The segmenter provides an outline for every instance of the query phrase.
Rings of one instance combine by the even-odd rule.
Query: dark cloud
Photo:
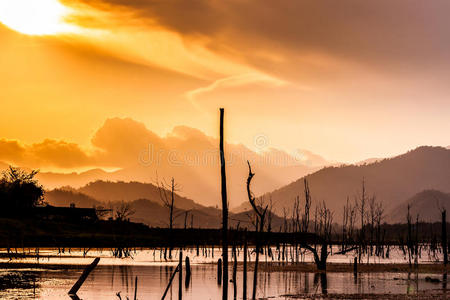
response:
[[[425,70],[450,59],[450,22],[447,14],[450,9],[450,2],[442,0],[431,1],[411,0],[396,0],[362,1],[358,0],[328,1],[305,0],[301,1],[289,0],[272,1],[268,0],[239,0],[221,1],[199,0],[195,1],[173,0],[142,1],[134,0],[96,0],[84,2],[99,9],[115,11],[127,9],[133,12],[136,17],[153,25],[157,24],[186,36],[204,36],[208,48],[229,55],[234,55],[266,70],[286,76],[293,64],[302,62],[301,57],[319,54],[335,58],[344,62],[368,65],[377,68],[378,64],[383,64],[383,69],[409,70],[413,67]],[[270,55],[283,57],[286,61],[271,60]],[[315,70],[301,70],[312,74]],[[303,69],[308,67],[303,61]],[[302,72],[297,70],[296,75]]]

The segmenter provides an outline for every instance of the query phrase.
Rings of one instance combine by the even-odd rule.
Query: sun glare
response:
[[[70,14],[70,10],[59,2],[58,0],[0,0],[0,22],[11,29],[27,35],[52,35],[62,33],[74,32],[76,27],[65,22],[64,19]]]

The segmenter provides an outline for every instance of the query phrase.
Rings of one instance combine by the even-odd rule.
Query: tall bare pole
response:
[[[222,207],[222,242],[223,264],[223,271],[222,300],[228,300],[228,290],[228,237],[227,233],[228,227],[228,206],[227,199],[226,176],[225,166],[224,145],[224,136],[223,129],[224,113],[224,109],[220,107],[220,150],[221,172],[221,185]]]
[[[447,265],[448,263],[448,255],[447,236],[447,227],[446,214],[446,210],[445,208],[442,212],[442,234],[441,232],[442,240],[442,249],[444,257],[444,265]]]

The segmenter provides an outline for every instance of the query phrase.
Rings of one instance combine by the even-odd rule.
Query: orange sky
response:
[[[354,162],[368,158],[391,156],[422,145],[449,145],[450,117],[449,85],[450,65],[449,2],[445,0],[428,1],[414,0],[345,1],[243,0],[171,0],[140,1],[134,0],[2,0],[0,7],[0,149],[0,161],[26,162],[19,150],[78,151],[79,159],[63,168],[74,169],[87,166],[82,157],[98,150],[91,140],[108,118],[126,117],[143,123],[149,130],[163,137],[179,124],[199,129],[210,136],[216,137],[218,130],[218,107],[226,107],[227,140],[259,150],[254,140],[263,135],[267,145],[292,153],[298,149],[307,149],[331,161]],[[58,162],[46,163],[42,165],[58,167]],[[46,159],[52,162],[58,155],[50,155]]]

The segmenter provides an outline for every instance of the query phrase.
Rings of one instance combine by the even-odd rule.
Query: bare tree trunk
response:
[[[181,300],[182,300],[182,277],[183,279],[182,270],[182,264],[183,256],[182,251],[180,248],[179,257],[179,284],[178,295],[179,293],[178,299]]]
[[[170,222],[169,227],[171,232],[173,228],[173,217],[174,199],[174,188],[175,190],[174,182],[174,178],[172,178],[171,181],[171,195],[170,212]]]
[[[255,198],[250,188],[252,178],[256,174],[252,173],[251,166],[249,161],[247,161],[249,170],[249,174],[247,180],[247,192],[249,201],[254,211],[256,216],[255,237],[255,247],[256,255],[254,271],[254,277],[253,286],[252,299],[254,300],[256,296],[257,278],[258,267],[260,247],[260,239],[259,235],[264,229],[264,222],[268,207],[267,204],[263,210],[261,207],[261,212],[258,208],[255,202]]]
[[[224,300],[228,299],[228,207],[227,198],[226,175],[225,165],[224,144],[224,134],[223,130],[224,114],[224,109],[220,107],[220,150],[221,172],[221,185],[222,207],[222,243],[223,265],[223,278],[222,295],[222,299]]]
[[[442,246],[444,258],[444,265],[447,265],[448,261],[448,256],[447,237],[447,228],[446,216],[446,212],[445,208],[442,212]]]
[[[247,255],[248,251],[247,242],[247,233],[245,230],[244,237],[244,241],[243,260],[243,300],[246,300],[247,298]]]

